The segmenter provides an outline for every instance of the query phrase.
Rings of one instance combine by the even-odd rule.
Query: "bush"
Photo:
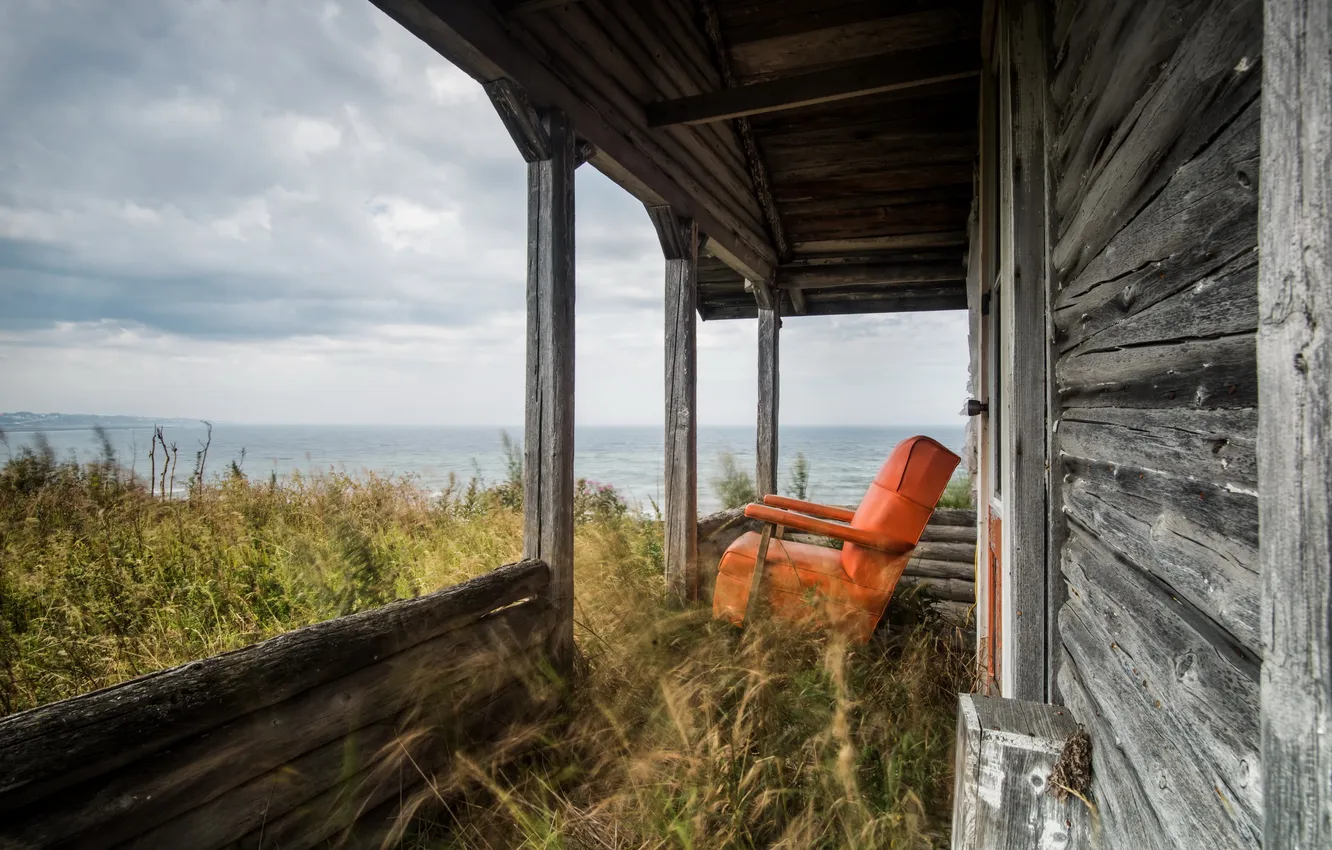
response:
[[[955,477],[950,481],[938,503],[938,507],[975,509],[975,500],[971,476],[964,473]]]
[[[809,468],[808,462],[803,453],[797,453],[791,472],[791,477],[787,492],[790,496],[802,500],[808,500]]]
[[[720,473],[711,480],[712,488],[725,509],[737,508],[757,501],[758,497],[753,477],[740,469],[733,454],[729,452],[724,452],[719,455]]]

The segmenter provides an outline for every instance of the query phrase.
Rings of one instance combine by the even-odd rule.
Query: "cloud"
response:
[[[479,86],[364,0],[290,0],[262,3],[217,0],[7,0],[0,16],[0,299],[0,408],[194,415],[249,421],[518,422],[522,416],[526,168]],[[602,422],[661,421],[662,259],[642,206],[588,166],[576,175],[579,417]],[[816,383],[826,393],[863,396],[852,380],[884,380],[904,358],[929,375],[930,338],[940,338],[954,398],[963,392],[961,318],[790,319],[783,378]],[[700,332],[704,421],[752,421],[753,323],[705,324]],[[878,365],[845,377],[844,356],[854,350]],[[790,420],[804,422],[830,408],[818,402]]]

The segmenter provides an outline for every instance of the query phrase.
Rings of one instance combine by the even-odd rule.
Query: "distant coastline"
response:
[[[156,419],[148,417],[111,415],[50,413],[37,413],[26,411],[18,411],[9,413],[0,413],[0,431],[15,432],[87,430],[99,427],[108,430],[118,430],[142,428],[150,428],[157,424],[166,427],[182,427],[199,425],[199,420],[176,418]]]

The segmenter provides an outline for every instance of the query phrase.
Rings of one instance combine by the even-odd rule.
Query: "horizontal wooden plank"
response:
[[[1148,797],[1150,777],[1140,773],[1123,748],[1119,732],[1108,717],[1102,714],[1099,706],[1079,672],[1076,663],[1065,649],[1061,655],[1058,675],[1059,693],[1093,739],[1092,795],[1098,808],[1106,846],[1139,850],[1175,850]]]
[[[1241,831],[1233,816],[1234,804],[1218,793],[1218,779],[1198,764],[1196,757],[1198,743],[1175,715],[1163,709],[1135,675],[1116,659],[1111,638],[1094,623],[1080,617],[1078,604],[1067,604],[1060,610],[1059,623],[1063,643],[1095,692],[1099,711],[1119,733],[1116,740],[1147,783],[1153,806],[1160,814],[1160,824],[1177,847],[1197,846],[1233,850],[1246,850],[1260,846],[1259,836]]]
[[[905,235],[946,230],[965,226],[970,203],[962,200],[894,206],[860,208],[835,212],[805,213],[788,213],[783,217],[792,240],[804,243],[821,239],[853,239],[895,235]]]
[[[1155,470],[1179,477],[1200,479],[1257,493],[1257,471],[1256,448],[1257,411],[1253,408],[1233,410],[1197,410],[1186,408],[1152,409],[1079,407],[1064,409],[1055,436],[1056,451],[1078,457]]]
[[[1080,620],[1097,625],[1111,640],[1103,649],[1134,681],[1141,681],[1141,693],[1155,707],[1177,719],[1180,728],[1194,744],[1195,760],[1212,778],[1216,793],[1228,803],[1238,831],[1258,834],[1263,814],[1260,760],[1258,670],[1256,666],[1236,667],[1225,649],[1212,645],[1208,633],[1194,628],[1186,611],[1137,570],[1082,530],[1074,526],[1064,549],[1061,568],[1069,584],[1069,604],[1077,607]]]
[[[1257,103],[1250,106],[1201,154],[1178,169],[1155,198],[1073,279],[1068,280],[1055,299],[1055,319],[1063,348],[1068,348],[1196,284],[1201,301],[1227,276],[1238,272],[1245,262],[1256,263],[1257,225],[1257,171],[1259,112]],[[1206,334],[1189,330],[1186,323],[1178,336]]]
[[[279,702],[447,632],[470,625],[497,608],[540,594],[550,583],[549,569],[539,561],[522,561],[433,594],[300,629],[250,647],[145,676],[119,685],[0,719],[0,811],[7,812],[87,778],[103,774],[248,713]]]
[[[647,105],[648,127],[662,127],[679,124],[699,124],[776,111],[973,76],[979,73],[979,58],[952,44],[873,57],[822,70]]]
[[[1244,333],[1210,340],[1192,340],[1100,352],[1073,353],[1060,359],[1056,365],[1056,382],[1060,400],[1064,406],[1094,407],[1099,406],[1156,408],[1183,407],[1200,409],[1249,408],[1256,406],[1258,398],[1256,344],[1254,334]]]
[[[927,577],[921,576],[904,576],[898,580],[898,592],[915,590],[923,596],[940,599],[967,602],[975,602],[976,598],[975,584],[972,580]]]
[[[787,28],[800,27],[798,31],[775,34],[770,23],[766,33],[754,28],[740,29],[740,40],[730,41],[735,70],[747,82],[770,78],[837,61],[844,61],[976,39],[979,27],[978,10],[971,3],[943,3],[930,7],[910,10],[905,14],[886,15],[882,4],[870,19],[839,20],[834,10],[825,11],[822,16],[791,16],[783,20]]]
[[[1220,625],[1236,641],[1236,652],[1258,653],[1257,500],[1255,496],[1229,492],[1222,488],[1144,470],[1100,464],[1065,457],[1064,508],[1068,517],[1084,526],[1122,556],[1158,578],[1174,592]]]
[[[1210,0],[1160,0],[1150,3],[1125,3],[1114,0],[1089,0],[1079,3],[1060,3],[1062,10],[1073,10],[1067,33],[1056,39],[1057,56],[1051,79],[1051,94],[1057,125],[1051,151],[1055,209],[1066,216],[1094,161],[1136,104],[1164,70],[1186,33],[1199,19]]]
[[[920,539],[922,543],[933,542],[966,543],[974,548],[977,536],[975,525],[945,525],[931,524],[926,527]]]
[[[960,263],[945,262],[892,265],[881,264],[853,266],[785,267],[779,269],[776,284],[780,288],[814,289],[844,286],[905,284],[931,282],[957,282],[965,280],[965,270]]]
[[[793,249],[798,255],[811,256],[863,251],[890,251],[947,246],[961,247],[966,244],[966,232],[949,230],[896,236],[883,236],[852,239],[833,239],[811,240],[793,243]]]
[[[1257,250],[1250,248],[1218,269],[1206,271],[1201,279],[1189,280],[1189,275],[1165,285],[1165,280],[1151,281],[1141,279],[1131,282],[1114,297],[1098,298],[1095,305],[1077,304],[1056,312],[1056,324],[1066,330],[1056,332],[1056,343],[1064,351],[1106,350],[1150,343],[1231,335],[1256,331],[1258,316],[1256,286],[1258,263]],[[1163,284],[1153,289],[1153,283]]]
[[[1171,175],[1224,129],[1257,95],[1261,81],[1261,3],[1215,0],[1199,16],[1149,90],[1137,100],[1128,116],[1116,125],[1073,199],[1059,210],[1061,227],[1051,256],[1058,279],[1067,280],[1078,274],[1169,180]]]
[[[37,846],[73,839],[83,848],[107,847],[134,837],[370,723],[398,716],[422,699],[463,706],[468,690],[478,685],[512,653],[543,646],[554,624],[554,615],[546,601],[532,600],[494,613],[462,629],[453,630],[382,659],[369,666],[248,715],[120,769],[90,778],[87,782],[28,805],[7,820],[0,833]]]

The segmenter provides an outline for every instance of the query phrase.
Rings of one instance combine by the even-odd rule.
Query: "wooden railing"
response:
[[[940,508],[935,510],[898,585],[900,592],[914,588],[948,618],[958,622],[966,621],[975,603],[976,512],[971,510]],[[745,531],[758,531],[761,523],[744,518],[742,508],[710,514],[699,521],[699,570],[705,585],[710,588],[722,553],[729,544]],[[825,538],[802,534],[786,534],[787,539],[826,545],[830,542]]]
[[[382,835],[395,826],[401,804],[416,797],[439,799],[438,779],[459,747],[493,748],[517,741],[513,722],[538,717],[551,692],[538,672],[556,617],[545,597],[551,578],[546,564],[526,560],[434,594],[300,629],[246,648],[0,719],[0,847],[73,846],[95,848],[124,844],[146,847],[309,847],[345,833]]]

